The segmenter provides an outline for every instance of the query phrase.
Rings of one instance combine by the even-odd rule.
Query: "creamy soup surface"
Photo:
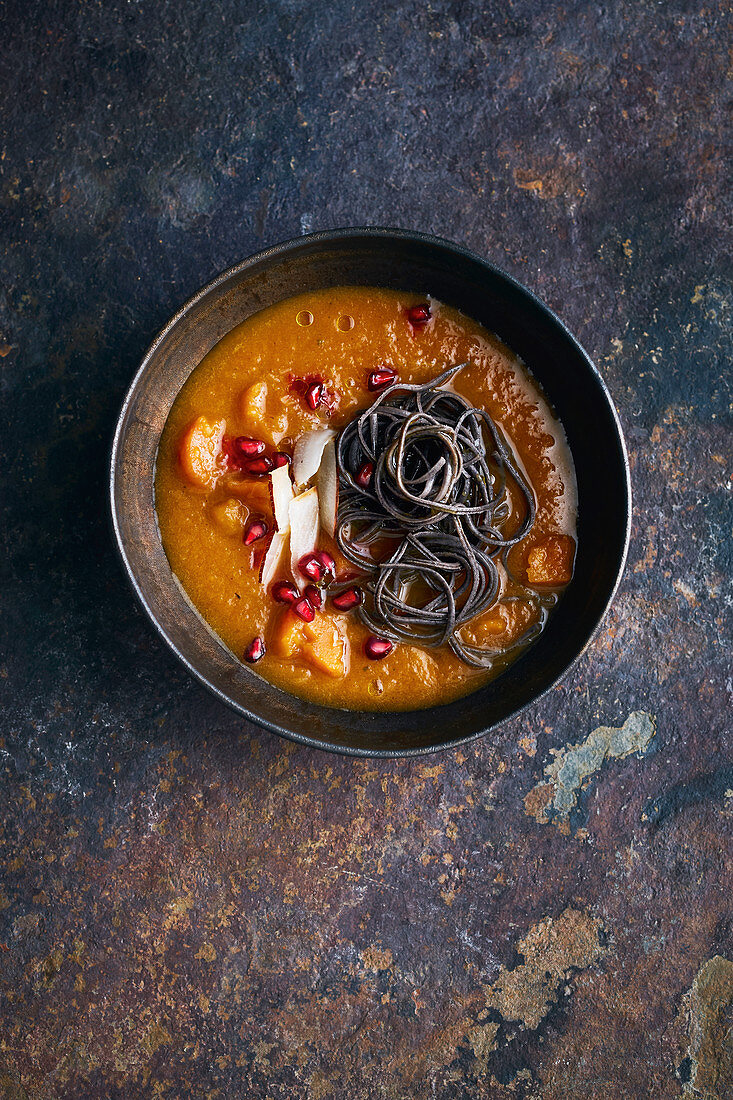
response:
[[[327,706],[363,710],[402,710],[448,702],[474,690],[499,673],[526,648],[520,641],[546,615],[571,579],[575,548],[576,498],[574,468],[563,430],[525,366],[498,338],[455,309],[419,295],[376,288],[342,287],[300,295],[257,313],[225,336],[194,370],[173,404],[160,442],[155,479],[156,506],[163,545],[173,571],[194,606],[233,654],[252,663],[253,671],[292,694]],[[450,384],[455,391],[489,413],[513,451],[533,493],[538,514],[530,531],[508,554],[497,599],[490,608],[463,628],[463,637],[474,644],[491,646],[492,667],[475,669],[449,649],[397,643],[385,656],[366,655],[373,632],[359,620],[359,608],[339,612],[327,587],[319,588],[322,604],[309,624],[295,615],[292,606],[273,599],[273,584],[279,580],[304,584],[303,577],[292,578],[287,545],[268,587],[259,578],[275,524],[268,472],[253,472],[232,441],[252,439],[267,464],[291,458],[296,441],[310,430],[327,427],[338,431],[379,396],[367,384],[370,374],[384,367],[404,383],[427,383],[451,365],[469,361]],[[338,581],[354,570],[325,530],[320,529],[317,546],[333,557]],[[522,501],[510,493],[513,509],[506,522],[510,535],[521,523]],[[410,310],[425,304],[429,311],[428,321],[412,324]]]

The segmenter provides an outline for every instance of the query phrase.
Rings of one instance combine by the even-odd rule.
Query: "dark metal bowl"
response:
[[[198,293],[170,320],[148,351],[124,401],[112,448],[110,487],[113,524],[124,567],[140,602],[161,636],[190,671],[219,698],[250,719],[279,734],[316,747],[354,755],[397,756],[423,753],[457,745],[487,732],[541,696],[567,672],[597,631],[618,586],[626,558],[630,521],[630,485],[624,440],[612,401],[592,361],[552,311],[514,279],[462,247],[434,237],[397,230],[366,228],[319,233],[270,248],[225,272]],[[161,543],[154,505],[154,473],[158,444],[168,413],[183,383],[205,355],[226,333],[257,311],[293,295],[332,285],[378,285],[431,295],[464,311],[497,335],[524,360],[545,391],[564,426],[576,466],[579,499],[578,546],[575,576],[538,641],[492,683],[453,703],[416,711],[376,713],[332,709],[302,701],[265,681],[237,660],[223,645],[188,602],[171,571]]]

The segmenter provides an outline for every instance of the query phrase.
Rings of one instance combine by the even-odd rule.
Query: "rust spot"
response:
[[[518,188],[536,193],[541,199],[558,199],[575,200],[585,195],[585,189],[582,182],[582,169],[578,156],[573,152],[561,149],[550,155],[544,155],[535,160],[531,166],[516,165],[513,169],[513,181]]]
[[[524,804],[527,815],[533,817],[541,824],[547,824],[550,820],[547,811],[551,803],[554,792],[554,786],[550,783],[543,783],[537,785],[528,792],[524,799]]]
[[[388,949],[382,949],[376,946],[372,946],[362,952],[362,961],[367,968],[373,970],[386,970],[392,966],[393,959],[392,952]]]
[[[733,1005],[733,962],[718,955],[705,962],[696,976],[684,1002],[689,1038],[689,1080],[684,1083],[683,1095],[687,1097],[703,1096],[712,1100],[722,1100],[733,1093],[733,1037],[728,1016]]]
[[[194,957],[208,962],[213,962],[217,957],[217,952],[211,943],[205,942]]]
[[[658,528],[656,524],[649,524],[646,529],[646,544],[643,557],[634,564],[634,573],[645,572],[653,567],[656,562],[658,554],[657,546]]]
[[[600,959],[604,952],[600,942],[600,921],[572,908],[567,908],[556,918],[547,918],[532,928],[516,947],[526,962],[502,974],[490,988],[486,997],[486,1006],[496,1008],[506,1021],[521,1022],[529,1029],[536,1029],[557,999],[561,983],[565,981],[570,970],[586,968]]]
[[[517,169],[514,173],[515,184],[522,189],[526,190],[535,191],[541,194],[543,189],[543,181],[538,178],[531,178],[531,173],[529,174],[522,170]]]
[[[158,1024],[153,1024],[141,1040],[141,1045],[144,1051],[151,1056],[162,1046],[170,1044],[171,1038],[166,1029]]]
[[[476,1058],[472,1073],[480,1077],[488,1072],[491,1055],[502,1046],[512,1042],[512,1037],[501,1039],[502,1022],[510,1025],[519,1024],[528,1030],[536,1030],[559,998],[561,988],[566,988],[572,971],[587,968],[600,960],[606,950],[601,943],[601,921],[569,906],[556,918],[548,917],[533,926],[516,947],[525,960],[513,969],[502,968],[496,980],[483,990],[454,1000],[457,1015],[447,1017],[411,1055],[409,1062],[401,1059],[398,1070],[405,1081],[414,1081],[427,1071],[428,1065],[447,1064],[455,1058],[460,1047],[469,1044]],[[495,1018],[497,1011],[501,1018],[499,1023]],[[494,1019],[487,1019],[493,1010]]]

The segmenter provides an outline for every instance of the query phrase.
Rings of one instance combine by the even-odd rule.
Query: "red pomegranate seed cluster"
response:
[[[296,585],[288,581],[275,581],[270,588],[270,594],[273,600],[291,606],[294,612],[305,622],[312,622],[315,616],[315,611],[323,608],[324,596],[320,586],[326,586],[335,580],[336,573],[335,562],[332,556],[326,551],[315,551],[302,557],[298,563],[298,571],[310,582],[301,596]]]
[[[266,446],[265,441],[247,437],[235,437],[223,436],[222,447],[228,467],[253,476],[262,476],[269,473],[274,469],[290,463],[290,456],[281,451],[276,451],[271,457],[265,454]]]
[[[256,663],[265,655],[266,649],[264,641],[261,637],[255,637],[249,645],[245,648],[243,655],[244,660],[250,663]]]
[[[367,379],[367,387],[370,392],[376,392],[386,388],[394,382],[397,376],[397,372],[393,369],[386,366],[382,366],[370,372]]]

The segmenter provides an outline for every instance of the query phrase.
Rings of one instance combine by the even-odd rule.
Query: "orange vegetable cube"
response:
[[[270,650],[274,655],[285,658],[300,657],[313,668],[335,678],[344,677],[346,670],[346,642],[336,623],[328,617],[317,613],[312,623],[306,623],[291,609],[287,609],[275,625],[270,638]]]
[[[240,402],[242,415],[245,421],[254,425],[261,423],[266,415],[267,383],[263,381],[258,381],[249,386],[242,394]]]
[[[313,667],[335,678],[344,677],[346,670],[346,644],[343,636],[333,620],[324,616],[316,615],[313,622],[305,624],[304,632],[306,641],[302,651],[305,658]]]
[[[554,535],[546,538],[529,551],[527,562],[527,580],[530,585],[558,587],[568,584],[572,577],[575,548],[575,541],[568,535]]]
[[[270,650],[276,657],[291,658],[299,651],[304,641],[303,634],[304,622],[289,607],[277,621],[270,634],[269,645]]]
[[[233,472],[226,475],[225,485],[228,492],[237,497],[244,502],[251,513],[269,515],[272,511],[272,503],[269,485],[269,478],[246,477]]]
[[[533,616],[533,610],[528,602],[521,600],[507,600],[496,605],[472,621],[463,630],[462,635],[469,644],[503,647],[509,645],[529,626]]]
[[[501,606],[495,606],[471,622],[464,630],[464,637],[469,638],[473,644],[480,644],[493,641],[507,631],[506,615]]]
[[[268,389],[266,381],[258,381],[251,384],[242,394],[240,400],[240,410],[248,432],[255,437],[262,439],[271,446],[277,446],[287,431],[287,418],[279,398],[270,399],[268,409]],[[273,412],[272,405],[276,406],[277,412]]]
[[[179,445],[179,464],[184,477],[193,485],[199,488],[208,489],[213,487],[222,470],[219,461],[223,436],[226,425],[224,420],[209,421],[201,415],[192,422],[182,435]]]
[[[233,497],[229,497],[210,506],[209,511],[215,526],[226,535],[241,535],[243,527],[248,515],[248,509],[242,502]]]

